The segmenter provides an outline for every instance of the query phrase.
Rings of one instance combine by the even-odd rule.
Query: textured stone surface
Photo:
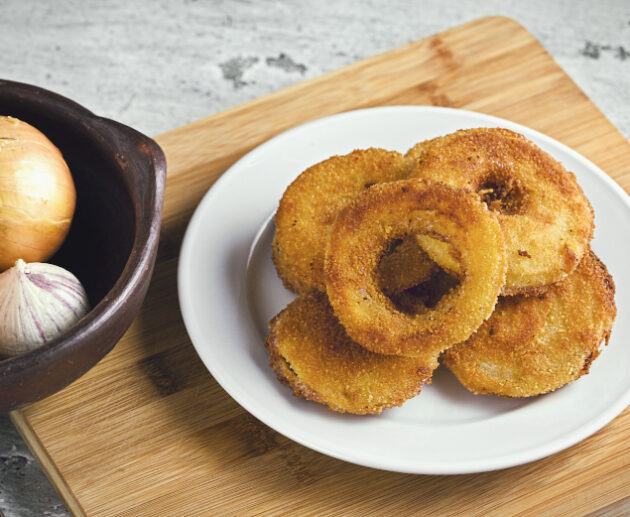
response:
[[[152,136],[259,96],[481,16],[501,14],[516,19],[533,34],[586,93],[628,138],[630,131],[630,6],[626,0],[566,0],[551,2],[547,0],[463,0],[458,2],[350,0],[344,2],[278,1],[175,1],[161,2],[112,0],[108,2],[63,0],[36,3],[23,0],[0,0],[0,77],[40,85],[70,97],[102,116],[113,118]],[[64,508],[6,416],[0,416],[0,509],[7,517],[41,515],[56,516],[67,515]],[[618,515],[619,508],[614,509],[597,515]]]
[[[68,515],[65,507],[46,478],[35,460],[6,415],[0,415],[0,515],[4,512],[5,517],[31,517],[35,516],[60,517]]]
[[[0,43],[5,51],[0,54],[1,76],[42,85],[66,95],[102,115],[113,117],[151,136],[272,91],[478,17],[497,14],[513,17],[531,31],[594,101],[626,135],[630,134],[630,110],[622,108],[630,103],[630,8],[625,0],[580,1],[516,0],[465,0],[457,2],[352,0],[343,2],[278,2],[180,1],[159,2],[137,1],[86,2],[66,0],[39,4],[37,8],[25,0],[0,0]]]

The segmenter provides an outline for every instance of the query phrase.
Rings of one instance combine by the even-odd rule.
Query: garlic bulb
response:
[[[11,355],[27,352],[59,336],[88,312],[89,308],[86,292],[76,277],[61,267],[45,263],[26,263],[20,258],[14,266],[0,274],[0,353]]]

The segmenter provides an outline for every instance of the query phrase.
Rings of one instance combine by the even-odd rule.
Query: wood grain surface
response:
[[[177,255],[185,227],[198,202],[215,180],[240,156],[277,133],[301,123],[346,110],[383,105],[420,104],[464,108],[503,117],[541,131],[579,151],[630,191],[630,145],[526,30],[510,19],[497,17],[481,19],[360,62],[161,135],[157,140],[165,151],[169,165],[162,236],[155,274],[147,299],[137,319],[114,351],[78,381],[54,396],[11,415],[72,512],[80,516],[269,514],[316,515],[580,515],[596,512],[603,516],[630,495],[630,409],[582,443],[545,459],[505,470],[471,475],[443,476],[406,475],[365,468],[333,459],[296,444],[257,421],[233,401],[213,379],[197,357],[185,331],[178,307],[176,288]]]

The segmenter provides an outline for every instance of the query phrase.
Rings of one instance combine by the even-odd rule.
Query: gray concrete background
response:
[[[259,96],[481,16],[500,14],[514,18],[531,31],[550,53],[627,138],[630,134],[630,2],[626,0],[532,0],[395,1],[353,0],[326,3],[310,1],[135,1],[118,0],[106,2],[63,0],[52,2],[0,0],[0,77],[36,84],[70,97],[100,115],[113,118],[152,136]],[[0,510],[7,517],[68,515],[66,510],[6,416],[0,415]],[[629,504],[599,515],[619,515],[630,510]]]

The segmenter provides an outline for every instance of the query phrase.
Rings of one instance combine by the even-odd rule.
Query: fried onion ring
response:
[[[307,292],[312,289],[326,291],[323,270],[325,249],[330,229],[338,213],[359,194],[375,184],[403,179],[407,174],[410,162],[399,153],[381,149],[371,148],[364,150],[357,150],[347,155],[331,157],[305,170],[286,190],[280,202],[275,218],[275,233],[272,245],[272,258],[279,276],[287,289],[297,293]],[[384,271],[384,281],[390,278],[396,285],[387,286],[391,292],[401,291],[425,280],[432,272],[431,262],[425,254],[418,253],[419,247],[412,242],[400,248],[400,252],[408,251],[409,255],[393,253],[392,261],[398,271]]]
[[[594,224],[592,208],[572,173],[566,171],[562,165],[523,136],[506,129],[494,128],[480,128],[459,131],[433,140],[420,155],[410,173],[411,177],[431,179],[476,192],[492,211],[497,213],[505,238],[508,257],[508,270],[503,295],[541,293],[550,285],[564,278],[576,268],[592,237]],[[457,263],[449,248],[432,242],[426,237],[420,237],[420,243],[432,259],[449,272],[460,273]]]
[[[386,356],[370,352],[351,340],[334,315],[325,294],[314,291],[299,297],[292,302],[269,323],[271,331],[264,344],[270,353],[269,361],[279,380],[293,389],[294,395],[324,404],[335,411],[358,414],[377,414],[390,407],[397,406],[419,393],[424,383],[430,379],[432,370],[426,370],[420,360],[404,357]]]
[[[470,193],[444,184],[413,179],[376,185],[360,195],[340,213],[331,231],[325,259],[325,269],[327,293],[335,313],[351,338],[368,349],[378,353],[419,357],[432,369],[441,351],[468,338],[492,312],[505,279],[507,261],[502,233],[494,213]],[[450,243],[459,253],[464,273],[459,285],[441,298],[433,309],[424,313],[407,314],[399,310],[379,287],[377,267],[382,256],[392,241],[414,234],[427,234]]]
[[[456,345],[442,354],[442,361],[467,389],[475,393],[492,394],[507,397],[528,397],[550,392],[588,373],[590,364],[599,355],[599,346],[603,340],[608,341],[616,312],[614,300],[614,284],[604,265],[592,252],[588,251],[574,272],[564,280],[554,285],[544,295],[501,297],[493,314],[468,341]]]

